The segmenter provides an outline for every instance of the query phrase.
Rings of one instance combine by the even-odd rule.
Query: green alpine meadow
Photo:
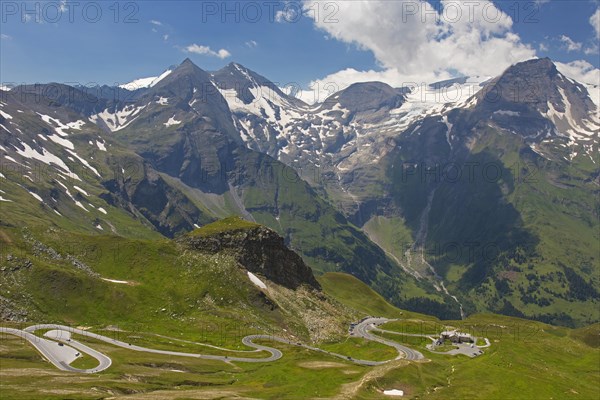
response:
[[[600,12],[597,2],[532,2],[400,0],[225,2],[224,1],[4,2],[0,4],[0,392],[1,400],[230,399],[597,400],[600,396],[600,66],[598,59]]]

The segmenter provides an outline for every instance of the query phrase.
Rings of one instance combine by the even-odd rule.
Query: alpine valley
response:
[[[18,330],[39,323],[38,332],[49,334],[62,326],[78,327],[73,337],[111,357],[113,364],[104,371],[83,377],[76,371],[58,371],[21,338],[3,334],[0,349],[2,398],[299,398],[382,398],[384,390],[399,386],[407,398],[594,398],[597,394],[600,306],[600,86],[570,80],[546,57],[514,64],[498,77],[464,77],[432,84],[395,88],[380,82],[355,83],[310,106],[240,63],[232,63],[217,71],[205,71],[188,59],[156,76],[119,86],[71,86],[55,83],[23,85],[0,91],[0,313],[4,327]],[[429,337],[452,328],[471,332],[483,355],[452,355],[432,351]],[[147,354],[145,348],[209,355],[208,359]],[[93,369],[97,363],[84,349],[72,368]],[[102,334],[139,350],[116,347],[100,338],[81,335],[82,331]],[[264,357],[270,350],[268,364],[236,359]],[[418,327],[415,335],[394,335]],[[483,378],[481,370],[495,371]]]

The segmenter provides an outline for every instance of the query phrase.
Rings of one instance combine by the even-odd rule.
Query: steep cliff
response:
[[[225,252],[233,254],[237,261],[250,272],[259,274],[276,283],[291,289],[295,289],[302,285],[306,285],[320,291],[320,286],[314,276],[310,267],[306,265],[300,256],[285,246],[284,239],[275,232],[261,225],[245,221],[237,217],[232,217],[205,226],[179,238],[178,242],[189,248],[211,254]]]

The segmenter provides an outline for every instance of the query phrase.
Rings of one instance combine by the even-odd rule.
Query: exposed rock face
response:
[[[379,110],[387,111],[400,107],[406,99],[405,95],[407,90],[399,88],[393,88],[385,83],[377,82],[363,82],[352,84],[347,88],[331,96],[326,100],[326,104],[334,105],[337,103],[343,108],[349,110],[352,115],[357,114],[366,113],[377,114]]]
[[[28,315],[27,311],[17,306],[10,300],[0,295],[0,320],[5,321],[20,322],[24,322],[28,320]]]
[[[257,273],[278,284],[291,289],[295,289],[302,285],[307,285],[320,291],[320,286],[314,276],[310,267],[306,265],[300,256],[285,246],[284,239],[275,232],[265,227],[261,227],[228,231],[208,236],[186,236],[178,240],[183,244],[192,249],[213,254],[224,251],[233,253],[239,263],[252,273]]]
[[[491,81],[477,94],[478,100],[474,116],[475,120],[492,120],[501,127],[518,133],[530,141],[534,139],[538,141],[551,136],[575,135],[574,139],[585,139],[591,132],[598,133],[598,124],[594,117],[596,106],[592,101],[585,86],[562,75],[550,59],[544,58],[522,62],[508,68],[502,75]]]

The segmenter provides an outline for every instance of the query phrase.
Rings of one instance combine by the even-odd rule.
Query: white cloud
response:
[[[5,40],[10,40],[13,38],[9,35],[5,34],[0,34],[0,39]]]
[[[162,22],[161,22],[157,20],[150,20],[149,22],[154,25],[158,26],[162,26],[163,25]]]
[[[220,49],[217,53],[217,56],[222,59],[227,58],[231,56],[231,53],[224,49]]]
[[[246,41],[245,45],[250,48],[254,48],[258,46],[258,44],[255,40],[251,40],[247,42]]]
[[[197,45],[198,44],[194,44],[187,46],[184,50],[189,53],[192,53],[212,56],[217,57],[223,59],[230,57],[231,53],[225,49],[221,49],[217,51],[212,50],[209,46]]]
[[[595,32],[595,40],[600,40],[600,7],[598,7],[594,14],[590,17],[589,22],[593,28]]]
[[[594,43],[588,47],[587,46],[584,50],[584,54],[589,55],[593,55],[598,54],[600,53],[598,43]]]
[[[539,51],[546,52],[549,50],[548,46],[544,43],[540,43],[539,46]]]
[[[306,15],[313,18],[315,27],[326,32],[330,37],[356,46],[360,49],[372,52],[384,72],[345,70],[328,76],[319,81],[347,79],[346,85],[356,82],[385,78],[384,82],[417,81],[436,80],[458,75],[497,75],[514,63],[535,57],[535,50],[521,41],[520,37],[512,32],[512,18],[501,11],[490,1],[469,2],[442,0],[438,8],[424,1],[406,1],[362,0],[336,3],[337,11],[334,16],[336,23],[322,15],[318,16],[309,10],[324,10],[326,0],[304,0]]]
[[[169,35],[168,34],[164,34],[163,36],[163,40],[166,41],[169,39]]]
[[[584,60],[577,60],[569,63],[565,63],[555,62],[558,70],[565,75],[579,82],[584,83],[599,85],[600,83],[600,69],[596,68],[591,64]]]
[[[580,51],[582,48],[582,43],[578,42],[576,42],[569,37],[565,35],[561,35],[560,40],[564,45],[566,49],[568,52],[575,51]]]
[[[283,10],[278,10],[275,15],[275,21],[279,23],[285,23],[283,22],[291,23],[295,23],[299,21],[303,14],[302,9],[297,3],[293,2],[285,2]]]
[[[361,71],[351,68],[347,68],[311,82],[308,89],[304,89],[296,96],[311,105],[316,102],[321,102],[334,93],[345,88],[351,84],[357,82],[370,82],[377,81],[386,83],[393,87],[414,86],[412,85],[420,86],[424,83],[428,83],[451,78],[451,74],[444,71],[437,73],[424,71],[414,74],[408,75],[401,72],[398,69],[392,68],[381,71],[370,70],[366,71]]]

